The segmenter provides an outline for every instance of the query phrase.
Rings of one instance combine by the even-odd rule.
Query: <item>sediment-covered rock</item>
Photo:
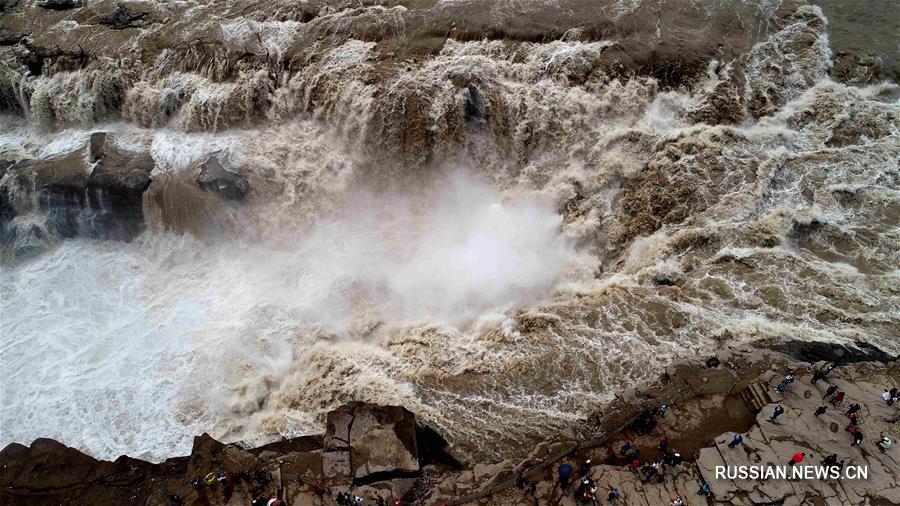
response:
[[[323,461],[327,475],[336,480],[345,477],[361,482],[370,482],[377,479],[415,475],[420,469],[415,416],[406,409],[398,406],[375,406],[362,403],[351,403],[329,413],[325,438],[325,450]]]

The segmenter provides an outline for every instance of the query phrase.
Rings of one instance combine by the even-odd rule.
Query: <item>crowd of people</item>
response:
[[[672,469],[682,465],[684,460],[678,451],[671,449],[668,437],[663,437],[657,445],[661,458],[642,460],[641,450],[631,441],[624,441],[619,448],[616,460],[634,472],[641,482],[665,482],[668,469]],[[572,494],[579,504],[599,504],[596,483],[588,476],[591,464],[589,460],[580,467],[581,478]],[[631,425],[631,430],[640,435],[652,433],[657,425],[657,418],[666,416],[669,407],[663,403],[659,408],[641,413]],[[862,407],[858,402],[852,402],[844,413],[848,420],[847,431],[854,437],[851,446],[860,446],[863,440],[861,425]],[[813,416],[817,419],[828,412],[827,402],[835,409],[842,407],[847,394],[834,385],[829,384],[822,399],[823,404],[815,409]],[[556,469],[560,490],[564,493],[570,490],[574,479],[572,465],[562,464]],[[823,458],[820,465],[840,473],[844,468],[846,459],[840,459],[836,453]],[[774,389],[784,395],[797,380],[794,371],[788,370]],[[823,368],[813,369],[811,384],[827,379],[836,365],[828,363]],[[900,398],[897,388],[884,389],[883,400],[889,406],[893,406]],[[875,444],[882,453],[892,448],[893,441],[882,432]],[[806,452],[798,451],[787,462],[788,466],[800,465],[807,460]],[[785,411],[783,406],[776,403],[768,420],[776,424]],[[743,434],[734,433],[727,447],[731,450],[744,444]],[[608,504],[618,504],[621,494],[617,488],[611,488],[607,495]],[[703,481],[697,495],[708,497],[713,495],[709,484]],[[673,496],[671,506],[683,505],[685,501],[681,497]]]
[[[629,441],[624,441],[618,451],[618,456],[610,458],[630,468],[642,482],[665,482],[668,469],[679,469],[684,463],[684,457],[676,450],[672,449],[668,437],[662,437],[657,446],[661,458],[642,461],[640,449]],[[567,463],[560,464],[557,469],[557,478],[560,491],[564,494],[570,493],[578,504],[599,504],[600,500],[597,495],[598,487],[589,474],[593,464],[589,458],[579,466],[577,479],[574,474],[575,470],[571,464]],[[668,405],[662,404],[658,408],[642,412],[631,424],[631,429],[639,435],[651,433],[658,423],[658,418],[665,417],[669,409]],[[618,488],[611,487],[605,496],[609,504],[619,504],[621,493]],[[697,494],[712,496],[709,486],[705,482]],[[671,505],[676,506],[684,505],[684,499],[673,495]],[[521,489],[525,489],[525,482],[521,475],[516,484]]]
[[[609,458],[631,470],[642,483],[664,483],[669,470],[679,469],[685,461],[678,451],[671,448],[669,439],[664,436],[659,441],[657,447],[659,458],[642,460],[641,450],[629,440],[622,442],[617,455]],[[600,504],[597,485],[591,476],[593,464],[589,458],[579,464],[578,471],[569,463],[560,464],[556,471],[560,493],[571,495],[578,504]],[[258,471],[252,476],[246,472],[232,473],[210,473],[192,480],[192,487],[200,492],[221,487],[227,502],[237,484],[245,482],[260,490],[269,480],[268,474]],[[401,506],[401,500],[377,496],[369,499],[340,488],[330,489],[317,481],[311,487],[320,498],[332,497],[339,506]],[[648,435],[657,427],[658,418],[667,416],[669,406],[663,403],[658,408],[642,412],[630,426],[637,435]],[[863,409],[858,402],[851,402],[843,414],[849,419],[845,429],[853,438],[850,446],[861,447],[864,438],[861,426]],[[822,403],[812,414],[817,419],[828,412],[828,402],[835,410],[843,405],[847,394],[831,383],[822,397]],[[250,506],[286,506],[281,498],[255,494]],[[526,480],[524,474],[518,474],[514,486],[535,498],[537,482]],[[840,459],[836,453],[823,458],[820,465],[840,473],[845,465],[845,459]],[[789,370],[774,389],[784,395],[796,380],[794,371]],[[828,378],[835,365],[828,364],[813,371],[811,383],[815,384]],[[894,406],[900,395],[896,387],[884,389],[883,400],[888,406]],[[891,450],[894,441],[881,432],[875,445],[882,453]],[[609,504],[618,504],[623,494],[612,486],[605,495]],[[786,409],[776,403],[768,420],[776,425]],[[734,449],[744,444],[743,435],[735,432],[726,447]],[[803,463],[808,455],[801,451],[794,454],[786,464],[792,466]],[[707,497],[713,497],[710,485],[701,478],[701,486],[696,494]],[[671,506],[683,506],[686,502],[679,496],[672,496]],[[185,504],[178,496],[173,494],[169,498],[174,505]]]
[[[864,435],[861,427],[862,407],[858,402],[852,402],[844,414],[848,419],[848,423],[844,430],[852,436],[851,447],[860,447],[864,439]],[[829,403],[835,408],[842,406],[847,394],[842,391],[836,385],[830,384],[822,397],[823,402]],[[829,363],[822,368],[814,369],[811,382],[813,384],[826,379],[831,371],[835,368],[835,364]],[[897,401],[900,394],[895,386],[889,389],[885,388],[882,397],[887,406],[893,406]],[[885,452],[892,447],[893,441],[883,432],[879,434],[879,439],[875,444],[881,452]],[[784,394],[790,384],[794,382],[793,371],[788,371],[776,388],[778,392]],[[776,405],[769,419],[770,422],[777,423],[777,419],[786,411],[781,405]],[[815,418],[825,414],[828,408],[824,403],[816,409],[813,414]]]

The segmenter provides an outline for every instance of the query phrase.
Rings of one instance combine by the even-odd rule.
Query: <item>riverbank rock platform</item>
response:
[[[895,359],[876,350],[847,346],[794,345],[726,348],[713,357],[673,364],[657,382],[623,393],[589,417],[575,433],[593,432],[594,437],[574,439],[564,437],[538,445],[525,460],[482,463],[456,460],[439,434],[418,422],[406,408],[353,402],[328,413],[325,435],[289,439],[254,448],[220,442],[206,434],[196,437],[191,454],[155,464],[123,456],[113,462],[100,461],[50,439],[37,439],[28,446],[12,443],[0,452],[0,503],[11,505],[63,504],[68,505],[243,505],[278,498],[290,505],[337,505],[339,493],[359,497],[365,505],[390,504],[575,505],[574,486],[561,490],[554,471],[565,462],[577,469],[590,458],[589,476],[597,484],[596,502],[608,505],[607,496],[613,488],[621,494],[616,505],[669,505],[676,497],[688,504],[900,504],[900,462],[896,447],[883,452],[875,445],[881,433],[900,441],[900,414],[882,398],[882,392],[900,383],[900,370]],[[803,465],[820,466],[825,457],[834,454],[848,466],[866,466],[869,478],[857,480],[733,480],[716,478],[716,466],[762,465],[782,466],[798,451],[806,454]],[[669,452],[679,452],[685,463],[665,466],[659,476],[649,480],[627,466],[632,461],[618,452],[625,440],[640,450],[640,464],[661,460],[659,441],[667,437]],[[861,404],[862,445],[852,448],[845,411],[851,403]],[[845,393],[845,400],[836,406],[822,398],[830,385]],[[837,366],[824,378],[812,384],[812,372],[827,365],[823,359]],[[774,388],[790,370],[797,379],[781,394]],[[743,433],[743,444],[731,449],[728,444],[735,433]],[[769,420],[776,404],[786,411],[773,422]],[[815,418],[815,409],[825,405],[826,413]],[[711,497],[699,492],[708,483]],[[670,406],[666,413],[658,414],[662,403]]]

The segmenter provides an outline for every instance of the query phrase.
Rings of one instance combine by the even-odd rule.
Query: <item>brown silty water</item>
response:
[[[860,20],[840,9],[794,2],[500,1],[94,3],[54,12],[29,1],[4,3],[0,68],[0,159],[52,158],[79,149],[92,131],[109,131],[121,149],[149,153],[156,164],[143,204],[146,231],[130,244],[76,239],[54,242],[42,256],[3,267],[2,443],[48,435],[105,458],[127,452],[155,460],[187,449],[194,433],[254,441],[318,430],[324,413],[349,399],[402,404],[440,431],[463,456],[497,460],[527,453],[534,443],[564,431],[618,391],[653,377],[676,358],[711,352],[723,343],[784,337],[842,342],[865,341],[897,353],[900,149],[896,71],[896,31],[873,19],[870,46],[850,45],[844,32]],[[247,176],[253,189],[239,206],[197,188],[198,166],[216,152]],[[6,225],[44,224],[42,215],[22,212]],[[44,301],[61,286],[63,310],[78,300],[77,311],[64,311]],[[29,191],[5,175],[1,186],[24,199]],[[116,420],[96,435],[84,429],[98,420]]]

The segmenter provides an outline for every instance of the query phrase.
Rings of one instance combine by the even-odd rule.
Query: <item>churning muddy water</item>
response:
[[[443,434],[461,455],[490,459],[515,456],[570,426],[622,389],[655,376],[675,358],[709,352],[723,342],[785,338],[867,343],[900,352],[900,93],[897,80],[897,22],[883,2],[861,2],[854,10],[838,2],[756,1],[279,1],[61,1],[51,10],[34,1],[0,1],[0,185],[3,261],[0,277],[0,445],[49,436],[104,459],[126,454],[154,460],[188,452],[194,434],[255,442],[320,430],[323,414],[350,399],[404,405]],[[855,26],[871,27],[862,39],[849,36]]]

